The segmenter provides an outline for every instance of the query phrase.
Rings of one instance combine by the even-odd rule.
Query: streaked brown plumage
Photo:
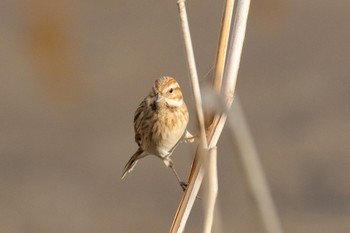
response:
[[[174,78],[168,76],[164,76],[156,80],[149,95],[145,97],[136,110],[134,117],[135,140],[139,147],[138,149],[125,166],[122,175],[122,180],[126,175],[126,174],[132,171],[138,160],[148,155],[155,155],[163,160],[166,166],[171,168],[179,181],[183,189],[186,187],[185,183],[181,181],[174,168],[172,160],[169,158],[178,143],[183,139],[188,141],[192,141],[191,136],[186,130],[189,117],[188,111],[181,92],[180,86]]]

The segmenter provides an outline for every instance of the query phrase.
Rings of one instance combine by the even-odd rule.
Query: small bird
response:
[[[166,166],[171,168],[180,184],[183,190],[186,190],[187,184],[181,180],[176,171],[170,157],[176,147],[180,141],[193,142],[194,138],[186,129],[189,119],[189,115],[187,107],[183,99],[183,96],[179,84],[173,77],[167,76],[163,76],[156,80],[150,92],[139,105],[134,116],[134,122],[135,140],[139,147],[135,153],[126,164],[123,171],[121,179],[125,177],[127,173],[131,172],[138,160],[148,155],[154,155],[162,159]]]

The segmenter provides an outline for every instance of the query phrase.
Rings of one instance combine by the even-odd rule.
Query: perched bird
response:
[[[126,164],[123,171],[121,179],[125,177],[127,173],[131,172],[138,160],[148,155],[154,155],[162,159],[166,166],[171,168],[184,191],[188,185],[180,179],[175,169],[170,156],[180,141],[192,142],[194,140],[192,135],[186,130],[189,118],[188,110],[183,98],[179,84],[174,78],[167,76],[163,76],[155,81],[151,91],[140,104],[137,109],[134,116],[134,122],[135,140],[139,147],[135,153]]]

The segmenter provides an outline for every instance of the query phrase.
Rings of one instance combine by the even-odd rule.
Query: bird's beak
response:
[[[156,94],[156,101],[158,101],[162,99],[162,95],[158,92]]]

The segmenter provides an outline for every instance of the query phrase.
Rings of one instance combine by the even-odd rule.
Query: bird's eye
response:
[[[173,93],[173,88],[170,88],[169,91],[171,93]]]

